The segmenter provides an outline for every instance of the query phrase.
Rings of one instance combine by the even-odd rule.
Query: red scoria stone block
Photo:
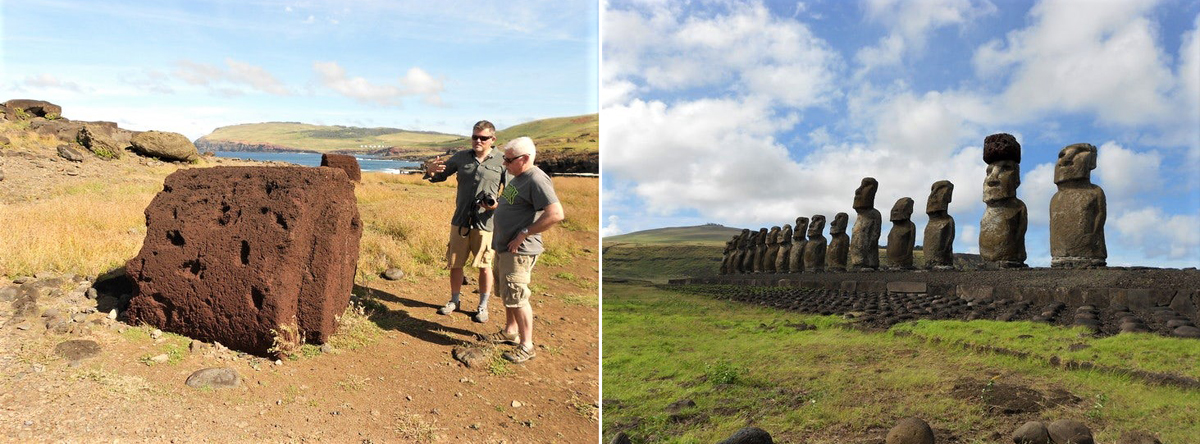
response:
[[[267,356],[275,335],[285,325],[301,333],[308,343],[324,343],[336,328],[335,317],[345,312],[352,289],[362,228],[352,184],[342,169],[298,167],[218,167],[182,169],[167,177],[162,190],[146,208],[147,234],[139,254],[127,263],[126,271],[137,288],[127,313],[131,322],[147,324],[203,341],[218,341],[232,349]]]
[[[350,179],[356,182],[361,182],[361,170],[356,158],[350,155],[334,154],[323,154],[320,166],[338,168],[344,170]]]

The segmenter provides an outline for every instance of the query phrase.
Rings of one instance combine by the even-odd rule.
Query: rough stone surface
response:
[[[101,353],[101,347],[97,342],[90,340],[81,340],[69,340],[58,344],[55,348],[55,354],[69,361],[77,361],[97,356]]]
[[[133,136],[130,142],[134,150],[142,154],[172,161],[191,161],[198,158],[199,154],[193,143],[181,134],[172,132],[146,131]]]
[[[927,423],[919,418],[910,417],[901,420],[887,434],[885,440],[885,444],[934,444],[934,435],[933,431]]]
[[[489,349],[483,346],[469,345],[455,347],[452,351],[452,356],[457,360],[461,362],[469,368],[485,368],[491,361],[491,354]]]
[[[911,220],[914,203],[913,199],[904,196],[895,203],[890,213],[890,221],[894,223],[889,233],[886,252],[891,266],[898,269],[913,269],[916,227]]]
[[[193,373],[186,379],[185,384],[190,387],[195,388],[210,388],[214,389],[231,388],[237,387],[241,385],[241,378],[237,371],[232,368],[224,367],[222,368],[204,368]]]
[[[405,274],[401,269],[397,268],[390,268],[384,271],[383,276],[386,279],[395,281],[403,278]]]
[[[954,267],[953,246],[955,234],[955,223],[953,217],[948,214],[948,206],[951,201],[954,187],[950,181],[942,180],[931,185],[931,192],[928,199],[926,212],[929,217],[929,221],[924,229],[923,250],[926,268],[937,269],[950,269]]]
[[[1107,253],[1104,234],[1104,226],[1106,219],[1106,199],[1103,190],[1090,182],[1090,172],[1096,167],[1097,151],[1093,145],[1082,143],[1067,146],[1061,150],[1056,164],[1054,181],[1058,188],[1050,202],[1050,232],[1051,266],[1075,268],[1106,265]]]
[[[846,233],[846,229],[848,224],[848,214],[842,212],[838,212],[830,224],[830,238],[826,255],[826,270],[831,271],[845,271],[847,266],[850,238]]]
[[[823,235],[826,219],[824,215],[814,215],[811,219],[807,235],[808,239],[804,247],[804,256],[803,261],[809,271],[819,272],[824,271],[826,260],[827,239]]]
[[[769,235],[769,230],[766,228],[760,228],[754,250],[754,262],[753,267],[755,273],[763,273],[765,270],[765,260]]]
[[[289,167],[219,167],[179,170],[166,178],[164,188],[146,209],[147,233],[140,253],[127,263],[126,270],[138,289],[127,312],[132,323],[144,322],[162,329],[209,342],[218,341],[233,349],[261,355],[267,354],[277,333],[283,336],[301,334],[308,343],[323,343],[336,328],[335,317],[342,314],[349,300],[362,230],[352,185],[341,170],[326,168]]]
[[[628,435],[624,432],[618,432],[610,442],[610,444],[632,444],[632,441]]]
[[[779,273],[786,273],[789,271],[790,263],[789,257],[791,252],[792,242],[792,238],[794,234],[791,224],[785,224],[780,232],[779,241],[779,247],[776,259],[776,268]]]
[[[1094,444],[1094,440],[1091,432],[1089,428],[1081,422],[1072,420],[1058,420],[1048,425],[1047,428],[1052,442],[1059,444]]]
[[[1012,435],[1012,439],[1015,444],[1051,444],[1049,433],[1046,427],[1042,422],[1036,421],[1029,421],[1016,430]]]
[[[57,151],[58,155],[64,159],[74,162],[82,162],[84,159],[83,155],[77,150],[73,148],[69,145],[64,145],[57,146]]]
[[[323,154],[320,166],[338,168],[344,170],[351,181],[361,182],[361,170],[356,158],[352,155],[334,154]]]
[[[1172,335],[1177,337],[1188,338],[1200,338],[1200,328],[1185,325],[1177,327],[1172,331]]]
[[[85,124],[78,134],[78,142],[99,157],[107,159],[115,159],[120,157],[124,148],[97,125]]]
[[[1020,184],[1020,146],[1012,135],[1001,133],[985,137],[984,161],[988,164],[983,190],[983,198],[986,208],[980,223],[979,245],[981,258],[995,266],[1003,268],[1018,268],[1025,267],[1026,254],[1025,239],[1028,218],[1026,206],[1016,195],[1017,188]]]
[[[804,217],[796,217],[792,240],[792,248],[789,254],[789,272],[794,273],[805,271],[804,253],[806,248],[808,226],[810,222],[808,218]]]
[[[45,117],[54,115],[61,116],[62,112],[62,107],[46,101],[27,99],[13,99],[4,103],[4,108],[6,108],[6,115],[15,115],[15,110],[21,110],[30,117]],[[13,113],[7,111],[12,109]]]
[[[757,427],[744,427],[737,431],[728,438],[717,444],[773,444],[773,441],[769,433],[762,429]]]
[[[879,268],[879,247],[878,242],[881,232],[882,220],[879,211],[874,208],[874,199],[879,185],[875,178],[867,177],[862,179],[860,186],[856,189],[853,207],[858,214],[851,236],[849,252],[850,260],[850,266],[855,269],[867,269],[874,270]]]

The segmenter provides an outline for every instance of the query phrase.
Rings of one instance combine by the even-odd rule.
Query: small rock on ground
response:
[[[1015,444],[1050,444],[1050,438],[1046,427],[1042,422],[1036,421],[1029,421],[1016,430],[1012,435],[1012,439]]]
[[[1094,439],[1089,428],[1081,422],[1072,420],[1059,420],[1052,423],[1047,427],[1051,440],[1055,443],[1090,444],[1094,444]]]
[[[486,347],[476,346],[457,346],[452,351],[453,357],[457,360],[463,363],[470,368],[482,368],[487,366],[491,359],[491,354]]]
[[[401,269],[397,268],[390,268],[383,272],[383,277],[389,280],[393,280],[393,281],[402,279],[404,277],[404,273]]]
[[[934,434],[930,426],[924,421],[918,418],[910,417],[901,420],[887,434],[885,440],[885,444],[935,444]]]
[[[769,433],[762,429],[757,427],[744,427],[736,432],[728,438],[717,444],[773,444],[773,441]]]
[[[202,388],[207,387],[215,389],[226,388],[233,388],[241,385],[241,379],[236,370],[226,367],[220,368],[207,368],[199,370],[195,372],[187,378],[185,384],[194,388]]]

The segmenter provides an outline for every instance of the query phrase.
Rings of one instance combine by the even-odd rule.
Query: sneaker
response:
[[[496,344],[502,343],[507,344],[517,345],[519,337],[515,334],[510,335],[502,330],[488,335],[482,336],[482,340]]]
[[[456,303],[452,302],[448,302],[446,305],[438,309],[437,313],[441,315],[448,315],[454,312],[458,307]]]
[[[523,363],[537,356],[532,347],[527,348],[518,345],[511,351],[503,353],[503,358],[514,363]]]
[[[472,320],[477,323],[485,323],[488,321],[489,317],[488,311],[486,307],[482,307],[482,308],[478,310],[476,314],[472,318]]]

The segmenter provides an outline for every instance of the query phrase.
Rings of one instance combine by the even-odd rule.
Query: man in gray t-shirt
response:
[[[488,336],[488,340],[518,345],[514,350],[504,353],[504,358],[517,364],[535,357],[532,338],[533,314],[529,301],[531,273],[539,254],[544,251],[541,233],[564,219],[563,208],[556,195],[550,178],[534,164],[536,149],[530,137],[523,137],[512,140],[503,147],[504,163],[511,178],[497,200],[499,205],[494,214],[495,229],[492,246],[496,252],[497,292],[502,295],[506,309],[506,323],[502,330]]]

